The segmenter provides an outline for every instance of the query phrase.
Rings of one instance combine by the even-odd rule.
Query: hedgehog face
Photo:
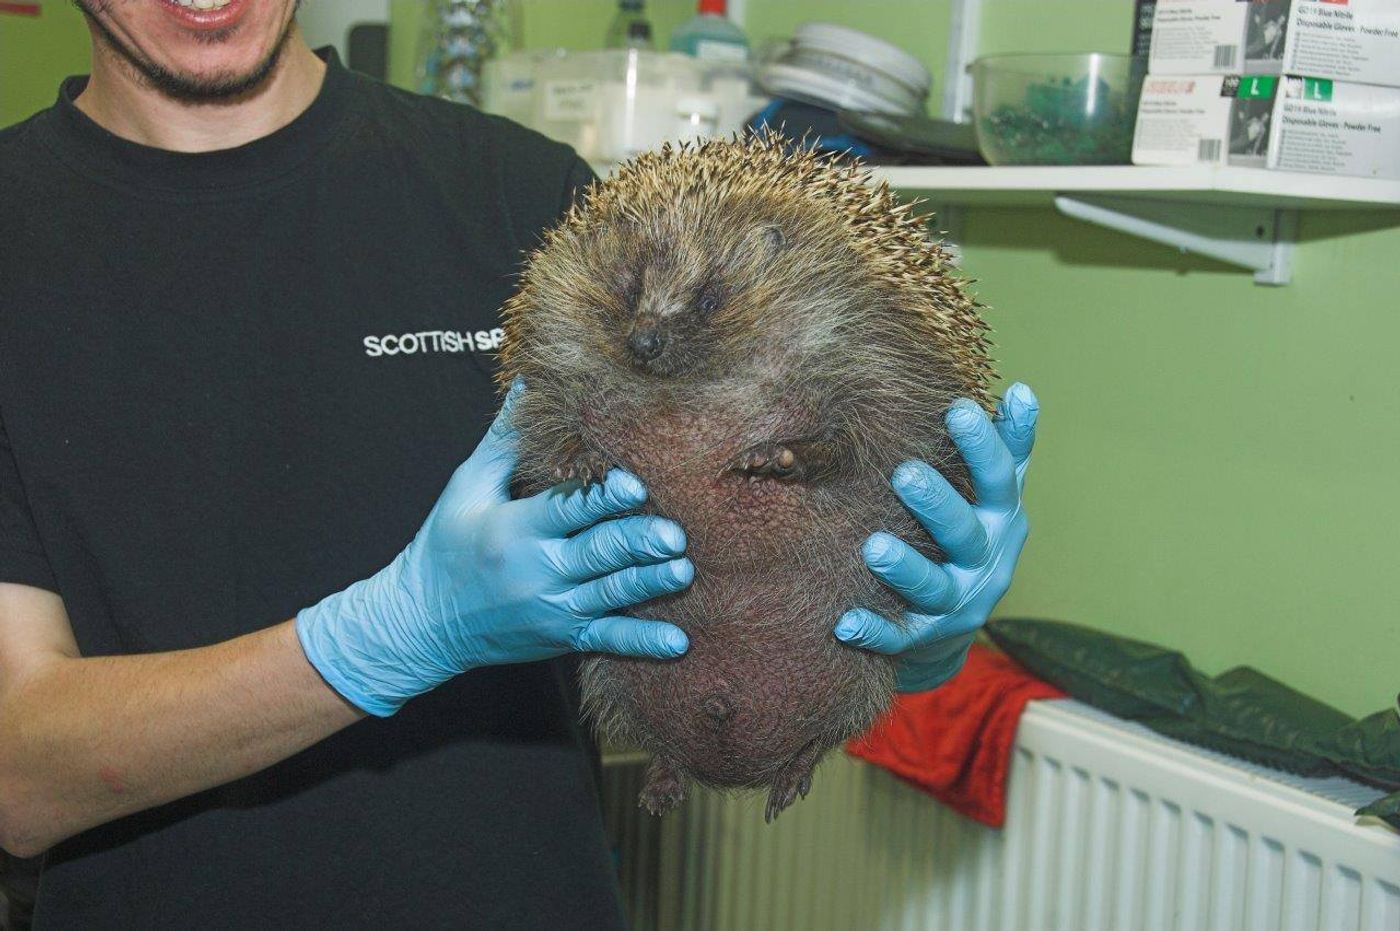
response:
[[[726,351],[724,334],[731,328],[737,312],[753,298],[765,251],[781,243],[781,238],[772,227],[764,227],[752,235],[725,234],[683,237],[665,234],[666,223],[656,232],[632,230],[630,235],[613,239],[617,247],[601,257],[614,284],[606,300],[607,329],[612,335],[612,353],[623,366],[654,376],[705,378],[718,374],[731,354]]]
[[[714,318],[723,308],[729,285],[710,261],[697,264],[694,257],[676,255],[674,251],[657,246],[633,267],[621,270],[621,318],[615,331],[623,357],[630,366],[650,374],[671,377],[699,372],[712,357],[715,339]]]
[[[991,379],[984,323],[921,219],[858,165],[791,145],[778,134],[760,134],[644,153],[589,188],[530,258],[520,289],[505,307],[507,337],[502,348],[500,376],[505,386],[515,374],[546,371],[594,389],[600,372],[617,375],[633,392],[652,379],[670,379],[675,389],[750,378],[774,384],[810,380],[827,359],[861,358],[883,367],[869,352],[874,334],[938,357],[966,392],[989,405],[986,387]]]

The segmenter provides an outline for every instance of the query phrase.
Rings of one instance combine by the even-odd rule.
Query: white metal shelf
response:
[[[1291,261],[1300,210],[1400,210],[1400,182],[1229,166],[1152,167],[1148,166],[1005,166],[997,167],[874,167],[872,176],[906,192],[922,196],[937,207],[945,222],[962,207],[1052,207],[1067,216],[1250,270],[1258,284],[1283,285],[1291,281]],[[608,176],[616,166],[593,165],[599,176]]]
[[[1291,281],[1291,260],[1300,210],[1400,210],[1400,182],[1227,166],[1150,167],[1146,166],[885,167],[875,169],[875,176],[900,189],[922,195],[941,208],[973,206],[1051,206],[1068,216],[1248,269],[1259,284],[1282,285]]]
[[[1227,166],[1152,167],[1146,166],[1004,166],[1000,167],[883,167],[874,169],[875,176],[900,189],[916,192],[938,203],[962,206],[1052,206],[1056,195],[1124,196],[1198,204],[1264,207],[1279,209],[1400,209],[1400,182]]]

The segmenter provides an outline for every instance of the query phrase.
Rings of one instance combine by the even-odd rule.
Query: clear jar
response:
[[[519,34],[518,6],[514,0],[433,0],[423,22],[416,62],[419,92],[455,101],[479,106],[483,103],[482,78],[486,62],[508,49]]]

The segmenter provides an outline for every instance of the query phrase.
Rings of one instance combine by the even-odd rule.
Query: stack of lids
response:
[[[796,29],[791,43],[779,57],[759,69],[758,82],[767,93],[838,110],[853,110],[904,115],[921,113],[933,82],[927,69],[915,58],[895,46],[860,31],[827,23],[806,23]]]

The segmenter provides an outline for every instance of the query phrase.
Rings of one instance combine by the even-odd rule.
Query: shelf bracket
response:
[[[1256,284],[1280,286],[1291,282],[1291,265],[1298,220],[1298,210],[1267,207],[1232,206],[1107,196],[1090,197],[1055,195],[1055,209],[1067,216],[1201,255],[1253,271]]]

